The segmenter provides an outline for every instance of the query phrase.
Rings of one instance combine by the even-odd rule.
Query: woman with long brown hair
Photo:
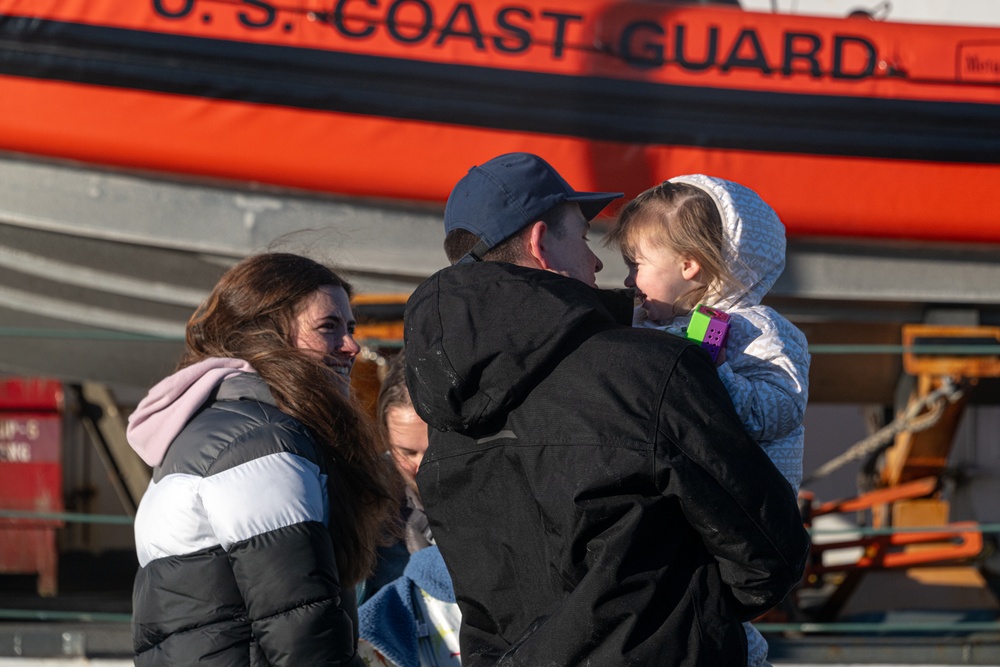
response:
[[[177,371],[151,389],[129,420],[129,443],[155,471],[136,516],[135,529],[139,565],[133,597],[133,637],[137,665],[358,665],[355,586],[373,570],[376,546],[390,528],[400,491],[376,429],[349,398],[349,373],[360,348],[352,337],[355,323],[350,306],[351,286],[328,267],[296,254],[268,253],[247,258],[229,270],[188,322],[185,351]]]

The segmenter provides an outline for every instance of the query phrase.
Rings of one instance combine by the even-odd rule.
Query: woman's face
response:
[[[409,403],[404,405],[395,405],[387,409],[385,416],[390,445],[398,467],[403,474],[411,480],[414,480],[425,452],[428,446],[428,427]]]
[[[327,285],[320,288],[304,299],[296,316],[292,339],[294,346],[300,349],[312,351],[321,357],[326,366],[349,386],[350,373],[357,355],[360,351],[360,347],[353,337],[356,325],[351,309],[348,295],[343,287]]]

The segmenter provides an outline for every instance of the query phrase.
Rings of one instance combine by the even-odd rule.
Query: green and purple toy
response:
[[[690,340],[700,343],[701,347],[708,352],[713,361],[717,361],[719,353],[723,349],[729,328],[730,315],[720,310],[699,303],[691,313],[690,322],[687,328],[686,337]]]

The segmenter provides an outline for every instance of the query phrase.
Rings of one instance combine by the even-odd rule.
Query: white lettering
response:
[[[27,463],[31,461],[31,447],[29,443],[23,442],[10,442],[6,443],[0,443],[0,461],[4,461],[22,463]]]
[[[8,419],[6,420],[0,420],[0,441],[5,440],[12,440],[18,436],[26,437],[29,440],[37,440],[40,436],[40,423],[34,419],[29,419],[25,421],[13,420]]]

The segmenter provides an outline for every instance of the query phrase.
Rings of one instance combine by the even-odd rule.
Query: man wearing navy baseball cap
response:
[[[463,622],[460,634],[462,667],[569,665],[746,666],[746,637],[741,624],[778,604],[801,577],[809,545],[791,486],[744,430],[712,361],[694,344],[661,331],[631,328],[632,301],[627,294],[593,287],[601,264],[587,244],[588,222],[620,194],[576,191],[540,156],[513,152],[472,168],[454,187],[445,210],[446,252],[454,265],[436,272],[414,291],[405,310],[406,379],[415,410],[429,425],[429,445],[416,478],[432,531],[451,575]]]
[[[519,263],[576,278],[592,286],[596,284],[595,273],[601,271],[602,265],[585,240],[590,221],[623,193],[575,191],[555,169],[540,157],[529,153],[509,153],[474,167],[455,186],[445,208],[445,251],[452,263],[487,259]]]

